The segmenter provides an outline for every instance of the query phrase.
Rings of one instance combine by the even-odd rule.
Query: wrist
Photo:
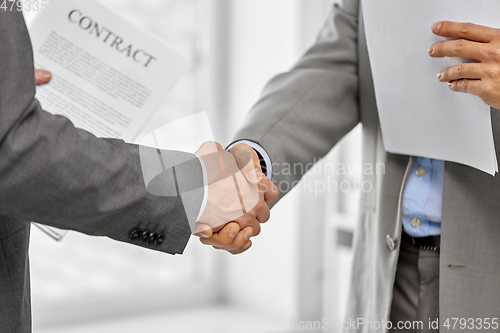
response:
[[[270,180],[272,180],[272,162],[269,156],[264,148],[260,144],[253,141],[247,140],[240,140],[232,143],[226,149],[228,152],[235,145],[240,143],[245,144],[253,149],[257,154],[259,158],[262,171],[266,177]]]

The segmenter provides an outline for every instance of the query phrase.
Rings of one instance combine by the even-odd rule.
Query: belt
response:
[[[440,236],[417,237],[413,237],[403,232],[403,237],[402,235],[403,240],[406,240],[412,243],[413,245],[421,250],[428,251],[439,251],[440,249]]]

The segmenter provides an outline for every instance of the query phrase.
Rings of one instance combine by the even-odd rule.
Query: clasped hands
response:
[[[203,159],[208,179],[207,202],[204,210],[192,233],[198,236],[203,244],[210,245],[217,249],[225,250],[233,254],[238,254],[244,252],[250,248],[252,244],[250,238],[260,233],[260,224],[267,222],[270,216],[268,202],[276,200],[278,196],[278,189],[262,172],[258,156],[254,150],[246,144],[240,143],[235,145],[230,152],[226,152],[217,142],[205,142],[195,154]],[[51,79],[51,73],[44,70],[35,69],[35,80],[37,85],[47,84]]]
[[[250,238],[260,233],[260,224],[268,221],[270,213],[267,203],[276,200],[278,196],[278,189],[262,172],[258,155],[251,147],[242,143],[236,144],[228,153],[216,142],[205,142],[195,154],[203,159],[208,179],[207,196],[207,204],[198,222],[194,227],[193,234],[200,237],[201,242],[206,245],[210,245],[217,249],[225,250],[233,254],[239,254],[249,249],[252,244]]]

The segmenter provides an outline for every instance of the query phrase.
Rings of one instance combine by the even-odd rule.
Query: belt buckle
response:
[[[431,251],[436,252],[437,250],[437,246],[427,245],[421,245],[419,246],[416,244],[415,237],[411,236],[410,235],[412,243],[414,246],[418,246],[419,249],[425,251]]]
[[[435,246],[420,246],[420,250],[427,251],[435,251],[433,252],[437,251],[437,247]]]

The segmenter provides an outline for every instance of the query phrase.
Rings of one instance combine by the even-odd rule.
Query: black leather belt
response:
[[[421,250],[428,251],[439,251],[440,249],[440,236],[418,237],[413,237],[403,232],[403,239],[405,239],[412,243],[413,245]]]

